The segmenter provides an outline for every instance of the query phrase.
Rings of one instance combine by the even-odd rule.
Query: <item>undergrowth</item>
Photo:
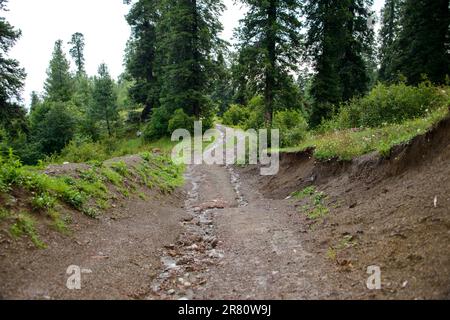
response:
[[[325,218],[330,212],[330,210],[324,201],[327,199],[327,195],[322,192],[317,191],[315,187],[311,186],[303,190],[292,193],[291,197],[297,200],[306,200],[306,204],[300,208],[300,211],[306,215],[310,220],[319,220]]]
[[[324,160],[337,159],[347,161],[362,155],[377,151],[383,156],[387,157],[394,146],[409,142],[415,137],[425,133],[437,123],[445,118],[448,114],[448,107],[444,107],[429,113],[426,117],[409,120],[401,124],[392,124],[377,128],[335,130],[323,133],[310,133],[306,140],[297,147],[293,148],[281,149],[281,152],[299,152],[313,148],[315,159]]]

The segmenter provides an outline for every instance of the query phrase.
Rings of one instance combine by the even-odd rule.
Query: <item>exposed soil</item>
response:
[[[374,153],[349,162],[331,161],[327,163],[318,163],[311,157],[311,153],[283,155],[280,175],[270,178],[253,178],[256,168],[246,168],[241,174],[250,180],[250,184],[259,187],[267,198],[284,199],[293,192],[314,185],[328,196],[326,202],[331,211],[322,223],[317,224],[300,213],[295,213],[299,232],[303,233],[301,240],[307,250],[315,255],[326,257],[332,247],[337,256],[323,265],[323,272],[338,279],[339,298],[420,299],[450,299],[450,118],[443,121],[432,131],[415,139],[410,144],[397,147],[387,160]],[[368,291],[363,280],[367,278],[367,267],[374,265],[381,267],[382,275],[382,291]],[[300,209],[305,201],[285,200]]]
[[[96,221],[74,214],[73,236],[64,236],[44,228],[40,231],[50,248],[39,251],[27,242],[11,240],[5,232],[0,232],[0,297],[9,299],[322,299],[450,299],[450,120],[446,120],[428,134],[417,138],[411,144],[397,147],[388,160],[373,154],[348,162],[330,161],[325,163],[315,161],[311,152],[283,155],[280,174],[273,177],[260,177],[258,167],[193,166],[187,170],[185,188],[168,197],[145,190],[149,199],[121,199],[115,208]],[[308,200],[290,197],[291,193],[313,185],[326,196],[324,203],[330,211],[323,219],[312,220],[300,211]],[[66,270],[69,265],[78,265],[93,272],[83,276],[83,290],[73,291],[66,289]],[[382,290],[367,290],[367,266],[378,265],[382,272]],[[68,168],[53,167],[49,173],[56,174]]]

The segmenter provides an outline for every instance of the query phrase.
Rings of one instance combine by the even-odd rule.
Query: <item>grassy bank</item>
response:
[[[90,164],[59,166],[55,172],[50,169],[45,171],[38,167],[24,167],[12,153],[7,158],[0,158],[0,222],[3,229],[7,229],[10,236],[14,238],[28,236],[37,247],[44,248],[45,244],[40,241],[36,227],[37,221],[45,220],[50,222],[50,226],[59,232],[66,233],[70,231],[71,212],[80,212],[91,218],[95,219],[122,198],[127,198],[134,195],[144,199],[146,198],[143,188],[155,190],[163,194],[171,193],[184,183],[183,177],[184,167],[173,164],[170,158],[162,153],[156,153],[144,152],[139,155],[110,162],[95,161]],[[166,142],[161,142],[161,147],[165,146]]]
[[[393,147],[400,144],[407,143],[415,137],[426,132],[437,123],[450,114],[447,105],[429,113],[426,117],[406,121],[401,124],[391,124],[376,128],[350,129],[334,130],[322,133],[318,133],[310,132],[305,140],[300,145],[296,147],[280,149],[281,152],[289,153],[302,151],[313,148],[315,157],[320,160],[327,160],[337,158],[341,160],[350,160],[354,158],[371,152],[378,151],[381,155],[388,156]]]

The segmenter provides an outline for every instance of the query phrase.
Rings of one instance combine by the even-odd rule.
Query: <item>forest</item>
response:
[[[225,6],[221,0],[177,1],[142,0],[132,3],[126,19],[132,30],[125,55],[125,70],[119,79],[112,79],[105,64],[99,65],[97,75],[86,75],[84,51],[86,45],[83,34],[75,33],[66,39],[56,40],[48,69],[43,92],[33,92],[29,109],[21,103],[21,92],[26,73],[16,60],[8,57],[8,52],[21,35],[20,30],[1,19],[1,103],[0,148],[5,156],[11,148],[24,164],[34,165],[41,161],[86,161],[102,155],[107,158],[168,136],[177,128],[192,129],[194,120],[202,120],[205,128],[212,127],[218,120],[227,125],[256,129],[266,127],[282,129],[282,147],[297,147],[302,144],[315,143],[325,132],[355,128],[370,129],[398,125],[420,118],[435,118],[448,99],[446,86],[449,81],[449,26],[448,0],[428,1],[387,0],[379,18],[371,10],[372,0],[322,1],[240,1],[248,10],[235,32],[236,44],[232,46],[218,37],[223,27],[220,18]],[[1,0],[1,10],[7,10],[7,1]],[[381,25],[379,32],[375,33],[375,25],[378,20]]]

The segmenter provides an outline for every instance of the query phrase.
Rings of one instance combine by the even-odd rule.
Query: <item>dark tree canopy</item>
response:
[[[305,8],[308,27],[308,37],[307,42],[308,56],[315,68],[315,75],[312,82],[311,93],[314,99],[311,121],[313,125],[318,125],[322,119],[331,116],[332,106],[365,93],[369,88],[370,79],[369,72],[369,60],[373,56],[374,32],[369,23],[372,12],[370,10],[373,0],[310,0]]]
[[[16,59],[9,58],[8,54],[10,50],[21,36],[21,32],[17,30],[6,21],[5,18],[0,16],[0,98],[0,125],[8,126],[11,120],[18,117],[23,117],[23,112],[16,102],[21,100],[20,95],[23,88],[24,82],[26,75],[24,69],[20,67],[19,63]],[[7,0],[0,0],[0,15],[6,8]]]
[[[114,88],[114,82],[109,74],[108,67],[104,63],[99,66],[98,75],[94,78],[93,101],[91,109],[91,117],[95,120],[104,121],[109,136],[111,137],[113,133],[113,123],[118,119],[117,98]]]
[[[81,75],[85,73],[85,60],[84,53],[85,43],[84,36],[82,33],[76,32],[78,33],[73,34],[70,42],[69,43],[71,46],[69,52],[75,63],[77,70],[77,75]]]
[[[392,81],[396,75],[393,69],[393,60],[395,56],[396,47],[395,46],[400,28],[400,12],[401,0],[387,0],[381,14],[381,28],[379,36],[380,47],[379,54],[379,61],[380,65],[379,72],[379,80],[384,81]]]
[[[238,30],[239,44],[239,56],[238,60],[241,65],[236,71],[244,73],[248,83],[244,86],[241,79],[240,89],[249,88],[264,95],[267,123],[271,124],[276,101],[280,96],[280,92],[289,81],[291,72],[296,71],[298,66],[302,41],[300,15],[301,1],[295,0],[282,1],[278,0],[259,1],[253,0],[243,1],[249,9]]]
[[[159,1],[151,0],[138,0],[132,7],[126,18],[132,30],[132,35],[127,45],[126,60],[126,70],[128,78],[133,80],[133,84],[129,90],[130,97],[134,103],[142,104],[145,107],[141,119],[146,120],[150,115],[151,111],[159,106],[159,85],[157,77],[156,51],[157,47],[157,41],[156,26],[159,16],[158,11]]]
[[[423,75],[426,75],[432,82],[439,83],[443,83],[446,77],[450,72],[450,36],[449,29],[450,21],[449,0],[404,0],[401,15],[401,29],[396,46],[395,56],[392,69],[392,73],[400,73],[407,78],[408,83],[413,84],[417,84],[423,80]]]
[[[208,76],[212,69],[213,61],[213,55],[222,43],[218,37],[223,25],[219,21],[219,16],[224,8],[222,0],[163,0],[162,20],[159,26],[160,41],[158,50],[162,64],[161,75],[161,104],[164,109],[173,111],[181,108],[188,114],[200,118],[209,108],[206,96],[207,92]]]
[[[59,101],[64,102],[68,101],[72,98],[73,90],[73,83],[72,78],[70,72],[70,65],[63,50],[63,43],[61,39],[55,42],[54,49],[47,73],[47,78],[44,85],[45,90],[47,98],[52,101]]]

